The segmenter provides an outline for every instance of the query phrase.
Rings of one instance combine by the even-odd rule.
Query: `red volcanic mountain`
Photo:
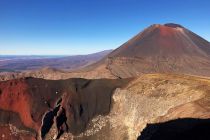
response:
[[[141,57],[162,56],[164,55],[170,57],[170,56],[174,56],[174,57],[178,55],[180,56],[184,55],[203,56],[208,54],[209,56],[210,52],[210,46],[209,42],[206,41],[200,37],[183,27],[179,25],[174,24],[170,24],[160,25],[156,24],[151,26],[130,40],[114,51],[108,56],[111,57]]]
[[[176,73],[197,75],[210,76],[210,43],[194,33],[180,25],[170,23],[170,24],[161,25],[157,24],[151,26],[147,28],[142,32],[138,34],[134,37],[118,48],[111,53],[104,59],[91,67],[93,68],[98,67],[105,64],[107,69],[114,75],[122,78],[134,76],[139,75],[143,73]]]

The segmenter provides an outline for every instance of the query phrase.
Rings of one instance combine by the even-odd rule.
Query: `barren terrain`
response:
[[[102,139],[106,140],[123,139],[136,140],[147,125],[147,124],[164,122],[180,118],[196,118],[205,119],[210,117],[209,102],[210,80],[207,78],[183,75],[163,74],[151,74],[143,75],[135,79],[107,80],[91,80],[75,79],[55,81],[36,79],[31,78],[7,81],[0,84],[1,93],[0,98],[1,103],[0,107],[1,111],[1,135],[5,139],[11,137],[20,137],[26,139],[42,138],[47,139],[51,139],[56,138],[68,140],[73,139],[77,140],[90,139]]]

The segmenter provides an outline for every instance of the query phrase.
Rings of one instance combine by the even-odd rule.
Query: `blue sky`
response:
[[[0,0],[0,55],[12,54],[19,55],[59,55],[86,54],[108,49],[115,49],[148,26],[152,24],[158,23],[162,24],[170,22],[181,24],[201,36],[210,41],[210,0]]]

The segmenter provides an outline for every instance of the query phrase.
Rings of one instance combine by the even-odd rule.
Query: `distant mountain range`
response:
[[[12,55],[6,56],[7,55],[1,56],[0,57],[0,72],[11,72],[29,70],[35,70],[45,68],[49,68],[63,70],[71,70],[81,68],[93,63],[94,63],[102,58],[111,52],[113,50],[106,50],[101,52],[85,55],[63,56],[40,56],[36,55],[28,56],[16,56]]]

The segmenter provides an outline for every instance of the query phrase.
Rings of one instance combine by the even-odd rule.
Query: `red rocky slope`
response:
[[[115,88],[124,86],[129,80],[94,80],[74,79],[55,81],[46,80],[29,78],[1,82],[0,85],[0,131],[1,135],[6,139],[14,138],[11,139],[22,138],[27,139],[44,138],[54,123],[56,123],[58,130],[57,135],[59,135],[64,131],[69,131],[75,134],[82,132],[85,128],[90,119],[97,115],[101,114],[102,115],[108,113],[110,109],[111,99],[112,93]]]

